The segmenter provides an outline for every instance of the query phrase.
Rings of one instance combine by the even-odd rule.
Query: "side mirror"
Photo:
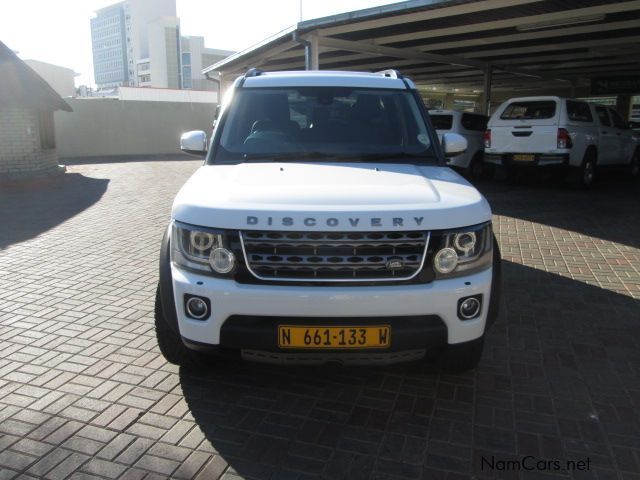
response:
[[[207,151],[207,137],[205,131],[190,131],[181,135],[180,142],[180,149],[185,153],[198,156],[204,156]]]
[[[446,157],[451,157],[459,155],[465,152],[468,147],[468,143],[466,139],[462,136],[456,133],[444,133],[442,137],[442,147]]]

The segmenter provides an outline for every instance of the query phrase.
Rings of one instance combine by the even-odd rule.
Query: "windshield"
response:
[[[278,161],[302,159],[351,160],[392,160],[405,157],[420,157],[434,162],[430,139],[418,105],[411,92],[402,90],[329,87],[288,87],[284,88],[244,88],[237,91],[225,120],[223,120],[219,144],[215,150],[214,163],[257,159]]]
[[[502,114],[500,118],[504,120],[523,119],[548,119],[555,116],[556,108],[556,102],[552,100],[547,101],[523,101],[513,102],[508,105]]]

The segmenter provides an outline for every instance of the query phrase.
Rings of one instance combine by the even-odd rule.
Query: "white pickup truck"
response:
[[[640,145],[638,137],[615,110],[607,106],[590,104],[583,101],[552,96],[513,98],[503,103],[490,118],[485,136],[485,147],[484,162],[505,167],[510,171],[534,167],[559,167],[569,174],[569,178],[578,185],[588,189],[595,179],[596,168],[614,166],[627,168],[632,176],[638,177],[640,170]]]
[[[178,192],[161,249],[155,323],[159,347],[168,361],[185,366],[207,364],[207,352],[265,362],[379,364],[416,360],[437,353],[447,369],[462,370],[475,367],[480,358],[485,330],[497,317],[500,294],[500,255],[492,230],[490,206],[480,193],[462,177],[445,166],[445,156],[463,153],[467,142],[457,134],[444,134],[441,146],[413,82],[392,70],[377,74],[344,72],[263,72],[252,70],[236,81],[227,103],[223,105],[209,145],[203,131],[185,133],[180,147],[188,153],[206,155],[205,162]]]

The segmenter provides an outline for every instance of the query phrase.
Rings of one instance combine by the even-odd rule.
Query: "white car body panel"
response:
[[[334,163],[284,163],[246,163],[235,165],[204,166],[197,170],[178,193],[173,205],[172,218],[192,225],[232,229],[262,229],[324,231],[328,229],[355,231],[437,229],[457,228],[491,221],[491,210],[485,198],[467,181],[449,168],[438,166],[418,166],[405,164],[359,163],[344,164]],[[256,224],[246,221],[249,216],[257,218]],[[393,219],[404,218],[401,225]],[[356,225],[352,224],[355,218],[361,219]],[[305,222],[309,218],[314,218],[316,222]]]
[[[341,318],[375,316],[439,315],[445,323],[448,331],[448,344],[470,341],[482,335],[485,326],[489,305],[488,301],[484,302],[482,312],[476,319],[462,321],[456,315],[457,301],[462,296],[481,294],[488,300],[491,287],[492,269],[458,278],[437,281],[426,284],[395,286],[336,286],[326,287],[259,285],[240,284],[232,281],[184,271],[172,265],[175,305],[181,305],[184,294],[200,295],[210,298],[212,307],[212,316],[205,321],[189,319],[182,308],[177,309],[179,328],[182,336],[193,341],[219,345],[221,324],[231,315],[264,315],[266,311],[270,316],[295,317],[337,317]]]
[[[461,123],[463,112],[452,110],[429,110],[430,117],[441,115],[452,116],[452,127],[449,129],[436,129],[439,141],[442,142],[442,135],[445,133],[457,133],[463,136],[467,141],[467,150],[462,154],[453,157],[447,158],[447,165],[462,168],[468,168],[472,159],[478,154],[482,154],[484,150],[484,146],[483,139],[484,129],[480,130],[467,130]]]
[[[243,86],[247,88],[266,87],[287,87],[294,86],[298,87],[319,86],[375,88],[406,90],[407,86],[405,80],[413,87],[413,83],[408,80],[399,78],[391,78],[375,73],[358,72],[330,71],[319,70],[318,71],[263,72],[262,75],[246,78]]]
[[[567,105],[568,98],[548,96],[514,98],[507,100],[491,116],[487,128],[491,130],[491,147],[485,148],[485,161],[492,162],[491,154],[503,154],[532,153],[551,157],[556,156],[568,155],[568,164],[573,167],[581,167],[588,147],[594,148],[597,152],[597,165],[625,165],[630,163],[638,144],[631,130],[615,128],[609,115],[611,125],[602,125],[595,108],[606,108],[609,113],[610,108],[589,104],[592,121],[577,121],[570,118]],[[555,115],[551,118],[535,119],[502,119],[501,117],[510,104],[517,102],[532,102],[535,101],[552,101],[556,103]],[[559,127],[567,130],[573,144],[572,148],[558,149],[557,136]],[[551,159],[546,160],[540,159],[539,164],[560,164],[564,161]],[[531,132],[527,137],[521,135]]]
[[[438,230],[462,229],[491,222],[492,214],[488,201],[461,176],[444,165],[420,165],[401,158],[393,162],[318,162],[292,159],[285,161],[247,161],[236,164],[203,165],[193,174],[176,196],[171,213],[172,222],[215,229],[305,232],[373,232],[418,231],[430,232],[428,239]],[[447,328],[447,340],[451,345],[479,339],[484,333],[490,306],[494,268],[487,262],[445,278],[441,274],[413,283],[396,278],[381,277],[359,284],[346,277],[340,284],[329,279],[315,286],[308,277],[295,284],[281,282],[276,278],[247,281],[245,277],[208,275],[209,270],[196,271],[172,253],[169,266],[179,332],[184,339],[201,344],[219,345],[221,328],[231,315],[302,318],[307,317],[342,318],[368,317],[439,316]],[[393,73],[307,72],[267,72],[239,78],[233,88],[260,88],[302,86],[357,87],[405,90],[415,88],[412,82]],[[203,320],[192,319],[185,313],[185,295],[201,296],[210,301],[211,316]],[[482,295],[480,312],[474,319],[460,320],[457,302],[471,295]],[[240,247],[233,254],[247,260],[244,240],[239,236]],[[251,274],[249,265],[240,274]],[[423,255],[427,255],[429,243],[425,243]],[[231,89],[226,102],[234,96]]]

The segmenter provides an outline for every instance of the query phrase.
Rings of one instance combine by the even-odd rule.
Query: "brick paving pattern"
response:
[[[495,226],[505,261],[505,312],[488,336],[483,360],[477,371],[455,376],[419,364],[379,368],[284,368],[222,360],[208,372],[188,373],[166,363],[157,350],[152,319],[158,250],[175,192],[200,163],[195,160],[74,165],[63,178],[0,187],[0,478],[215,479],[369,479],[563,478],[640,480],[640,188],[625,179],[607,179],[593,192],[580,192],[544,182],[517,186],[487,181],[479,185],[494,207]],[[588,470],[566,471],[566,461],[589,461]],[[527,457],[535,469],[514,471],[512,461]]]

